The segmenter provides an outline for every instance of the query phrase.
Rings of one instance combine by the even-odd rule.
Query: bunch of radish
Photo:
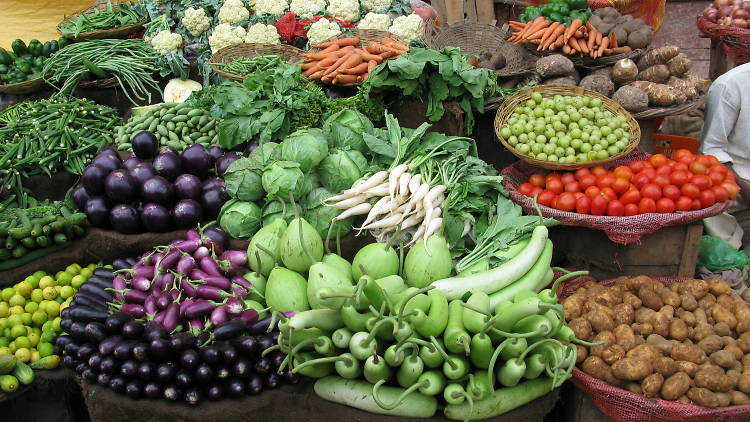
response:
[[[438,233],[443,224],[441,205],[445,199],[446,185],[431,186],[423,181],[421,174],[411,174],[409,165],[401,164],[388,171],[380,171],[369,177],[356,182],[353,187],[336,196],[331,197],[325,202],[326,206],[343,210],[334,220],[342,220],[353,216],[366,215],[364,222],[356,229],[360,232],[364,230],[377,231],[378,242],[382,242],[393,234],[411,233],[411,239],[406,246],[410,246],[421,240],[425,242],[433,234]]]

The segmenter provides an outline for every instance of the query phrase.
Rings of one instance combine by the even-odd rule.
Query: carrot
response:
[[[568,44],[570,47],[573,55],[574,54],[582,51],[577,39],[573,37],[572,37],[568,39]]]
[[[318,60],[322,60],[326,58],[330,55],[336,53],[332,52],[328,52],[326,53],[320,52],[318,53],[303,53],[303,57],[305,57],[309,60],[313,60],[317,61]]]
[[[356,83],[357,81],[357,75],[349,75],[339,74],[333,78],[333,84],[349,84]]]
[[[571,54],[571,49],[568,44],[564,44],[562,47],[562,52],[565,54]]]
[[[618,42],[616,34],[613,30],[609,35],[609,46],[612,48],[617,48],[618,46]]]
[[[546,34],[549,29],[549,27],[544,27],[529,36],[524,40],[537,40],[542,41],[542,37]]]
[[[565,42],[569,42],[568,41],[573,35],[582,25],[583,23],[581,19],[577,18],[572,21],[572,22],[570,26],[565,32],[564,36]]]
[[[379,54],[379,55],[383,60],[395,57],[396,57],[400,54],[398,54],[391,52],[386,52]]]
[[[326,83],[331,83],[333,80],[333,76],[329,74],[328,75],[324,75],[320,78],[321,82]]]
[[[376,67],[378,63],[374,60],[369,60],[368,62],[367,73],[369,73]]]
[[[629,46],[621,46],[623,47],[609,48],[604,51],[606,55],[620,54],[624,53],[628,53],[632,51],[632,48]]]
[[[540,28],[546,20],[543,16],[539,16],[532,21],[526,25],[524,29],[517,39],[517,41],[524,39],[526,35],[534,32]]]
[[[547,50],[554,51],[564,46],[565,44],[563,35],[561,34],[558,38],[554,43],[547,48],[549,49]]]
[[[548,38],[547,36],[547,40],[540,45],[542,50],[543,50],[556,43],[558,39],[564,32],[566,28],[563,24],[558,24],[555,28]]]
[[[333,70],[334,77],[341,73],[347,73],[347,71],[363,63],[362,56],[356,53],[352,53],[343,63],[341,63],[339,67]],[[326,73],[330,73],[330,69],[326,72]]]
[[[509,21],[508,24],[511,28],[522,28],[526,26],[526,24],[522,22],[516,21]]]
[[[312,61],[307,61],[301,65],[302,70],[307,70],[309,69],[317,64],[319,60],[310,60]]]
[[[392,53],[397,56],[401,54],[402,52],[396,49],[387,46],[377,42],[369,42],[366,48],[367,51],[373,54],[381,54],[387,52]]]
[[[317,44],[312,47],[315,48],[319,48],[323,49],[335,44],[340,47],[349,46],[355,46],[360,43],[360,39],[357,37],[350,37],[348,38],[342,38],[330,41]]]
[[[573,37],[577,38],[581,38],[584,36],[585,32],[585,27],[581,26],[573,35]]]
[[[334,57],[339,57],[339,58],[350,53],[354,51],[356,49],[352,46],[346,46],[342,48],[341,48],[330,53],[329,54],[336,56]]]
[[[367,50],[363,49],[358,49],[357,52],[359,54],[363,57],[364,60],[369,61],[374,61],[378,63],[378,64],[382,62],[384,59],[381,55],[373,54],[369,53]]]
[[[337,59],[335,63],[334,63],[326,69],[325,73],[324,73],[326,76],[333,73],[335,71],[355,53],[351,53],[349,54],[344,56]]]
[[[607,37],[603,38],[601,44],[598,49],[596,53],[597,55],[597,57],[601,57],[603,55],[604,51],[608,46],[609,42],[609,38],[605,38]]]
[[[596,36],[596,38],[594,44],[598,46],[600,46],[602,42],[603,37],[602,33],[597,31]]]
[[[330,56],[326,58],[317,62],[316,65],[309,68],[302,74],[305,76],[311,75],[320,70],[324,70],[327,67],[333,65],[337,61],[337,57],[333,56]]]
[[[308,77],[308,79],[315,80],[319,79],[323,76],[324,72],[324,70],[318,70],[318,71]]]
[[[598,31],[594,28],[587,21],[587,25],[590,27],[589,32],[587,46],[590,51],[593,50],[594,44],[595,43]]]
[[[362,74],[368,71],[368,62],[363,62],[355,66],[348,69],[343,70],[342,73],[349,74],[353,74],[355,75]]]
[[[395,49],[400,50],[403,52],[409,51],[409,47],[403,43],[397,42],[389,38],[383,38],[381,42],[382,44]]]
[[[590,49],[588,48],[587,43],[585,39],[576,39],[577,42],[581,52],[585,55],[590,53]]]
[[[541,39],[541,42],[540,47],[546,44],[547,40],[550,39],[556,30],[561,24],[558,22],[553,22],[545,31]]]

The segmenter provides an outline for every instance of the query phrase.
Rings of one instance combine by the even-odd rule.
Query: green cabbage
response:
[[[249,158],[245,157],[234,161],[223,175],[227,192],[230,197],[244,201],[255,201],[261,199],[265,193],[262,186],[260,173],[254,168],[253,161]]]
[[[286,202],[291,194],[296,200],[308,193],[312,186],[310,181],[301,170],[299,163],[288,161],[278,161],[268,166],[263,172],[262,177],[262,185],[264,190],[270,194]]]
[[[331,231],[332,236],[336,236],[338,230],[338,235],[343,236],[351,231],[352,218],[348,218],[344,220],[333,222],[332,219],[340,214],[342,210],[325,206],[322,201],[334,195],[324,188],[318,188],[313,190],[308,194],[305,209],[303,216],[316,230],[324,239],[327,236],[330,225],[335,225]]]
[[[244,202],[233,199],[224,204],[218,218],[220,227],[232,237],[239,239],[247,239],[254,235],[261,225],[261,210],[254,202]]]
[[[314,128],[308,128],[299,130],[289,135],[281,144],[281,159],[285,161],[291,161],[299,163],[302,171],[306,173],[319,164],[328,155],[328,144],[322,130]]]
[[[272,142],[267,142],[254,149],[247,158],[250,160],[252,168],[262,170],[267,166],[280,159],[281,151],[280,144]]]
[[[325,188],[331,192],[337,193],[349,188],[353,185],[354,182],[361,178],[366,169],[367,162],[360,152],[352,150],[348,151],[337,149],[331,151],[327,157],[321,162],[318,168],[318,175],[321,183]]]
[[[350,149],[359,151],[363,151],[367,148],[363,137],[363,133],[374,134],[372,122],[363,114],[353,109],[344,109],[328,117],[323,125],[323,129],[327,138],[331,148]]]

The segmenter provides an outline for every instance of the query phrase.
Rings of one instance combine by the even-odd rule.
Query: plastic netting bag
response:
[[[719,237],[705,235],[701,238],[699,259],[697,264],[711,271],[723,270],[733,268],[741,269],[745,266],[750,264],[750,257],[742,249],[737,250],[727,242]]]

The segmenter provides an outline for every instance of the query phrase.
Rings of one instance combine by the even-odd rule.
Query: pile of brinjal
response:
[[[98,268],[63,312],[61,326],[67,334],[57,338],[56,345],[65,365],[79,373],[87,382],[100,384],[133,398],[163,398],[170,401],[182,400],[195,405],[203,400],[257,394],[265,388],[277,388],[282,382],[296,383],[300,376],[289,371],[281,371],[286,356],[271,346],[277,345],[279,334],[272,316],[259,319],[265,311],[258,301],[246,298],[252,296],[260,300],[260,289],[239,275],[247,272],[245,251],[225,251],[228,241],[225,233],[214,227],[187,231],[186,238],[144,254],[137,259],[118,259],[113,264],[114,269]]]

